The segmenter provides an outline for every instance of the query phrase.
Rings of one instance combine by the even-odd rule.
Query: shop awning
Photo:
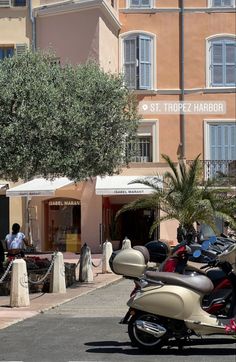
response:
[[[139,176],[108,176],[102,177],[98,176],[96,182],[96,195],[133,195],[150,194],[155,190],[148,186],[139,183],[131,184],[129,183],[135,180],[143,178],[147,178],[154,179],[150,176]],[[160,189],[162,187],[162,183],[160,179],[159,185]]]
[[[54,195],[56,190],[63,187],[73,183],[74,182],[65,177],[60,177],[62,178],[56,178],[53,180],[48,180],[44,178],[37,178],[30,181],[14,187],[7,190],[6,192],[6,196],[10,197],[17,196],[47,196]]]
[[[0,184],[0,195],[4,195],[5,194],[7,189],[8,189],[9,185],[7,184]]]

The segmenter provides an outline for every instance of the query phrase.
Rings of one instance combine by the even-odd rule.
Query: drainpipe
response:
[[[33,14],[32,4],[32,0],[28,0],[29,2],[29,16],[32,26],[32,37],[31,44],[33,53],[36,49],[36,31],[35,22],[35,18]]]
[[[179,33],[180,55],[180,90],[181,88],[180,101],[184,103],[185,97],[185,86],[184,71],[185,67],[184,60],[184,0],[179,0],[180,17],[179,18]],[[185,135],[185,114],[180,114],[180,158],[184,161],[186,157],[185,148],[186,144]]]

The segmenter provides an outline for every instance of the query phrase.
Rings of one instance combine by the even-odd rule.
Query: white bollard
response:
[[[25,307],[30,305],[29,295],[28,280],[27,270],[26,266],[26,262],[22,259],[17,259],[13,261],[12,268],[11,284],[10,299],[10,306],[13,307]]]
[[[131,242],[126,236],[125,238],[122,242],[122,251],[123,249],[127,249],[131,248]]]
[[[93,273],[92,264],[91,251],[87,244],[85,243],[81,249],[80,260],[80,264],[79,281],[82,282],[93,282]]]
[[[55,258],[53,266],[51,279],[50,286],[50,292],[53,293],[66,293],[65,271],[65,267],[63,258],[63,254],[60,252],[58,252],[55,257]]]
[[[102,264],[102,273],[110,273],[112,272],[109,264],[109,260],[113,252],[112,242],[107,241],[103,243],[103,247]]]

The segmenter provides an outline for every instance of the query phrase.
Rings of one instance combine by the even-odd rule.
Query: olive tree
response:
[[[125,86],[121,76],[107,73],[92,61],[82,65],[66,65],[62,67],[55,60],[55,54],[29,51],[24,54],[0,61],[0,178],[16,181],[20,178],[27,180],[39,175],[46,177],[66,176],[74,180],[81,180],[91,176],[110,174],[115,173],[124,162],[125,154],[124,150],[126,140],[135,136],[138,118],[136,101],[131,93]]]

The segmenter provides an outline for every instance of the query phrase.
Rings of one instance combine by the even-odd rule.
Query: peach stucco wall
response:
[[[108,72],[118,72],[118,35],[117,31],[113,31],[110,26],[110,25],[104,18],[100,17],[99,22],[99,63],[104,70]]]
[[[37,18],[37,47],[43,49],[51,48],[56,52],[56,56],[60,57],[62,63],[68,63],[77,64],[86,62],[86,60],[91,59],[99,60],[99,11],[94,9],[94,10],[67,13],[54,16],[40,17]]]
[[[14,12],[7,8],[0,8],[0,45],[14,45],[18,43],[22,43],[29,44],[29,39],[31,39],[31,25],[27,18],[28,10],[24,8],[25,9],[14,9]]]
[[[120,19],[122,23],[121,38],[128,32],[147,32],[151,35],[155,35],[156,59],[156,69],[157,81],[156,79],[157,88],[179,88],[179,80],[178,65],[179,61],[178,48],[178,16],[174,13],[157,13],[155,14],[120,14]]]
[[[230,13],[226,15],[225,13],[188,13],[185,17],[185,54],[184,58],[185,64],[185,88],[191,88],[206,87],[206,60],[208,55],[206,46],[208,37],[223,34],[229,34],[234,35],[236,27],[236,18],[235,13]],[[201,24],[201,26],[193,26],[193,24]]]

